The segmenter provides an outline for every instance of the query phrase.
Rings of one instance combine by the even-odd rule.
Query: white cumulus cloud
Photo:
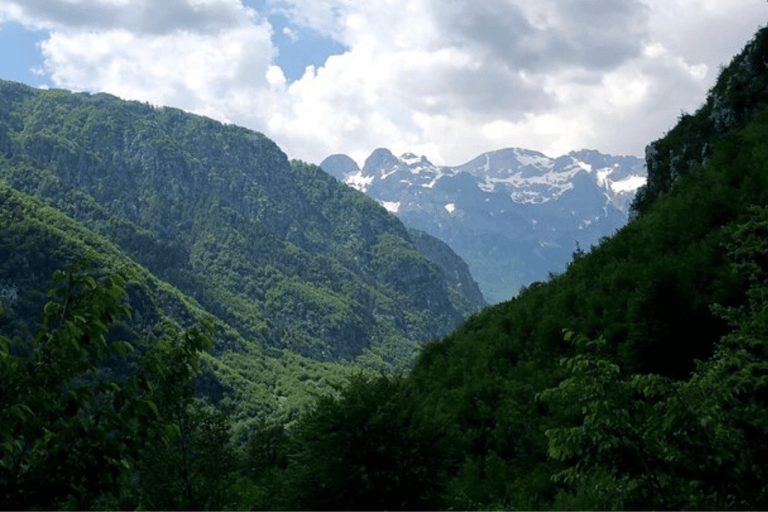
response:
[[[310,30],[340,42],[348,51],[328,58],[322,66],[309,66],[303,76],[291,83],[276,63],[278,49],[267,16],[233,0],[0,0],[0,21],[14,20],[51,33],[41,46],[46,70],[55,86],[78,90],[105,91],[122,97],[182,108],[259,130],[275,140],[290,156],[316,162],[333,153],[346,153],[360,162],[376,147],[388,147],[398,154],[407,151],[423,153],[436,163],[460,164],[485,151],[512,146],[526,147],[554,155],[586,147],[614,153],[642,154],[643,147],[673,125],[681,110],[693,111],[703,100],[721,65],[728,62],[764,22],[768,8],[764,0],[451,0],[267,0],[267,8],[280,13],[292,23],[280,31],[295,42],[301,30]]]

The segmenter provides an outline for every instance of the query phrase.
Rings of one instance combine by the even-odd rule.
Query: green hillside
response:
[[[142,266],[124,254],[119,247],[56,209],[0,183],[0,262],[0,275],[9,276],[2,281],[0,329],[10,335],[12,352],[24,353],[41,324],[43,305],[48,299],[47,292],[52,285],[51,276],[56,270],[69,268],[84,256],[93,257],[102,272],[118,272],[125,276],[127,298],[133,317],[112,330],[112,336],[120,336],[147,350],[164,335],[192,327],[205,321],[212,322],[214,343],[211,351],[202,354],[204,373],[198,384],[201,394],[230,411],[241,430],[269,416],[289,417],[313,400],[318,389],[331,389],[359,370],[347,364],[317,362],[286,350],[271,349],[242,336],[237,330],[202,308],[197,301],[185,296],[172,286],[158,279]]]
[[[284,506],[335,509],[765,509],[768,504],[765,467],[768,433],[768,362],[768,109],[764,102],[768,31],[764,28],[723,72],[706,105],[693,116],[683,116],[679,124],[650,148],[664,148],[673,163],[695,142],[708,150],[671,179],[656,150],[649,151],[649,186],[636,204],[636,218],[616,234],[585,253],[577,250],[566,272],[526,288],[517,298],[478,313],[450,335],[427,346],[407,379],[356,382],[336,399],[307,415],[295,428],[295,444],[287,448],[290,464],[275,470],[287,491]],[[691,120],[719,120],[729,112],[739,113],[726,128],[712,130]],[[348,470],[322,479],[330,459]],[[344,439],[357,439],[356,450],[347,451]],[[410,425],[405,433],[388,425]],[[396,465],[410,460],[408,473]],[[383,387],[391,398],[382,402]]]
[[[352,375],[409,369],[423,343],[443,336],[485,303],[466,267],[442,242],[432,239],[423,254],[424,234],[412,233],[373,200],[341,184],[315,166],[288,159],[275,144],[261,134],[171,109],[120,100],[105,94],[75,94],[58,90],[42,91],[8,81],[0,84],[0,502],[12,508],[223,508],[245,505],[260,490],[246,479],[222,484],[231,474],[215,461],[253,461],[244,445],[276,426],[289,425],[320,396],[334,395]],[[185,490],[172,490],[178,475]],[[208,491],[193,491],[193,480]]]
[[[516,509],[570,510],[589,509],[767,509],[768,378],[768,107],[765,103],[768,29],[763,29],[721,74],[705,105],[649,147],[649,184],[635,203],[635,218],[614,236],[586,252],[576,251],[566,272],[525,288],[516,298],[475,314],[444,338],[425,344],[408,375],[357,373],[354,366],[324,361],[335,358],[389,368],[401,366],[425,335],[453,325],[473,301],[453,272],[463,267],[433,241],[411,233],[369,201],[300,161],[289,166],[274,145],[252,132],[104,96],[39,93],[10,84],[0,119],[8,128],[0,138],[2,249],[1,299],[7,303],[0,346],[0,494],[12,508],[297,509],[339,510]],[[99,268],[60,274],[47,299],[41,282],[59,260],[70,262],[89,247],[104,261]],[[88,111],[103,100],[116,109],[92,132]],[[42,329],[37,332],[26,317],[42,309]],[[364,346],[327,340],[370,339]],[[147,267],[125,259],[119,247]],[[301,408],[314,392],[317,404]],[[86,145],[89,136],[106,144]]]
[[[298,162],[291,164],[277,146],[261,134],[169,108],[155,108],[136,102],[125,102],[105,94],[73,94],[60,90],[42,91],[4,81],[0,85],[0,179],[11,188],[39,198],[116,244],[158,278],[168,282],[235,329],[245,339],[278,349],[286,349],[318,361],[357,360],[369,366],[393,369],[408,368],[421,343],[443,335],[484,304],[481,297],[450,292],[456,281],[418,252],[402,223],[364,195],[344,187],[316,167]],[[0,279],[14,280],[14,271],[11,267]]]

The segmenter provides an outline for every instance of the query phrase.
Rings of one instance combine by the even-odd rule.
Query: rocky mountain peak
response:
[[[390,150],[383,148],[377,148],[366,160],[362,170],[364,175],[371,175],[376,174],[378,170],[392,168],[400,162],[392,153]]]
[[[343,181],[346,176],[354,174],[360,171],[360,168],[354,160],[348,156],[343,154],[336,154],[328,157],[323,161],[321,165],[324,170],[341,181]]]
[[[559,270],[569,260],[577,242],[584,248],[626,223],[629,204],[637,188],[645,182],[645,170],[641,158],[607,155],[594,150],[581,150],[554,158],[537,151],[512,147],[484,153],[464,164],[452,167],[434,165],[426,157],[407,152],[397,158],[387,149],[379,148],[367,159],[362,170],[343,163],[337,156],[327,158],[320,166],[347,184],[364,192],[401,218],[408,227],[420,229],[447,242],[469,265],[485,296],[492,302],[511,297],[521,285],[546,277],[546,272]]]

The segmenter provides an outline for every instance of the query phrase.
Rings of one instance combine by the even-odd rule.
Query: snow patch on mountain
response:
[[[637,190],[646,180],[643,160],[635,157],[606,155],[593,150],[583,150],[552,158],[539,152],[517,148],[503,149],[485,153],[464,164],[456,166],[437,166],[424,157],[408,152],[396,158],[388,149],[378,148],[370,155],[362,169],[348,157],[336,154],[322,162],[321,167],[341,181],[368,194],[389,211],[398,215],[406,226],[421,229],[445,241],[465,260],[488,301],[492,303],[511,298],[522,285],[546,278],[548,271],[561,271],[571,258],[576,245],[586,248],[612,233],[627,222],[629,206]]]
[[[422,186],[422,187],[431,189],[435,187],[436,183],[445,175],[439,171],[435,173],[433,178],[429,183],[420,185]]]
[[[545,157],[541,157],[521,156],[519,159],[520,163],[524,166],[543,167],[550,163],[549,159]]]
[[[357,173],[346,176],[343,180],[344,183],[362,192],[366,192],[368,188],[375,179],[375,176],[363,176],[362,171],[358,171]]]
[[[541,196],[543,195],[533,191],[522,190],[513,192],[510,196],[515,202],[523,204],[537,204],[544,203],[550,200]]]
[[[551,165],[552,159],[538,152],[519,148],[513,148],[511,151],[514,156],[521,166],[531,166],[545,168]],[[510,150],[500,150],[494,153],[502,154]]]
[[[396,166],[392,168],[389,171],[383,170],[381,176],[378,178],[381,180],[385,180],[390,176],[394,174],[400,170],[399,167]],[[371,178],[376,178],[373,176],[371,176]]]
[[[602,168],[597,171],[597,183],[601,186],[605,187],[609,176],[614,172],[615,168]]]
[[[639,187],[645,184],[648,178],[644,176],[633,175],[621,181],[611,182],[610,185],[611,190],[616,193],[627,192],[635,193]]]
[[[402,155],[401,154],[400,160],[407,165],[412,165],[416,163],[420,163],[424,157],[419,157],[412,153],[406,153]]]
[[[398,200],[398,202],[384,201],[379,201],[380,204],[391,213],[395,214],[399,211],[401,204]]]

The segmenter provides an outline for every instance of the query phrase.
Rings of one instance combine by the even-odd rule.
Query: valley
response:
[[[34,89],[19,83],[0,81],[0,502],[9,509],[466,510],[761,510],[767,508],[766,471],[768,420],[768,28],[761,28],[721,72],[701,107],[648,146],[645,161],[580,150],[555,158],[521,148],[495,150],[458,167],[435,166],[425,157],[376,149],[361,168],[347,156],[334,155],[318,166],[289,158],[267,135],[170,108],[125,101],[109,95]]]

